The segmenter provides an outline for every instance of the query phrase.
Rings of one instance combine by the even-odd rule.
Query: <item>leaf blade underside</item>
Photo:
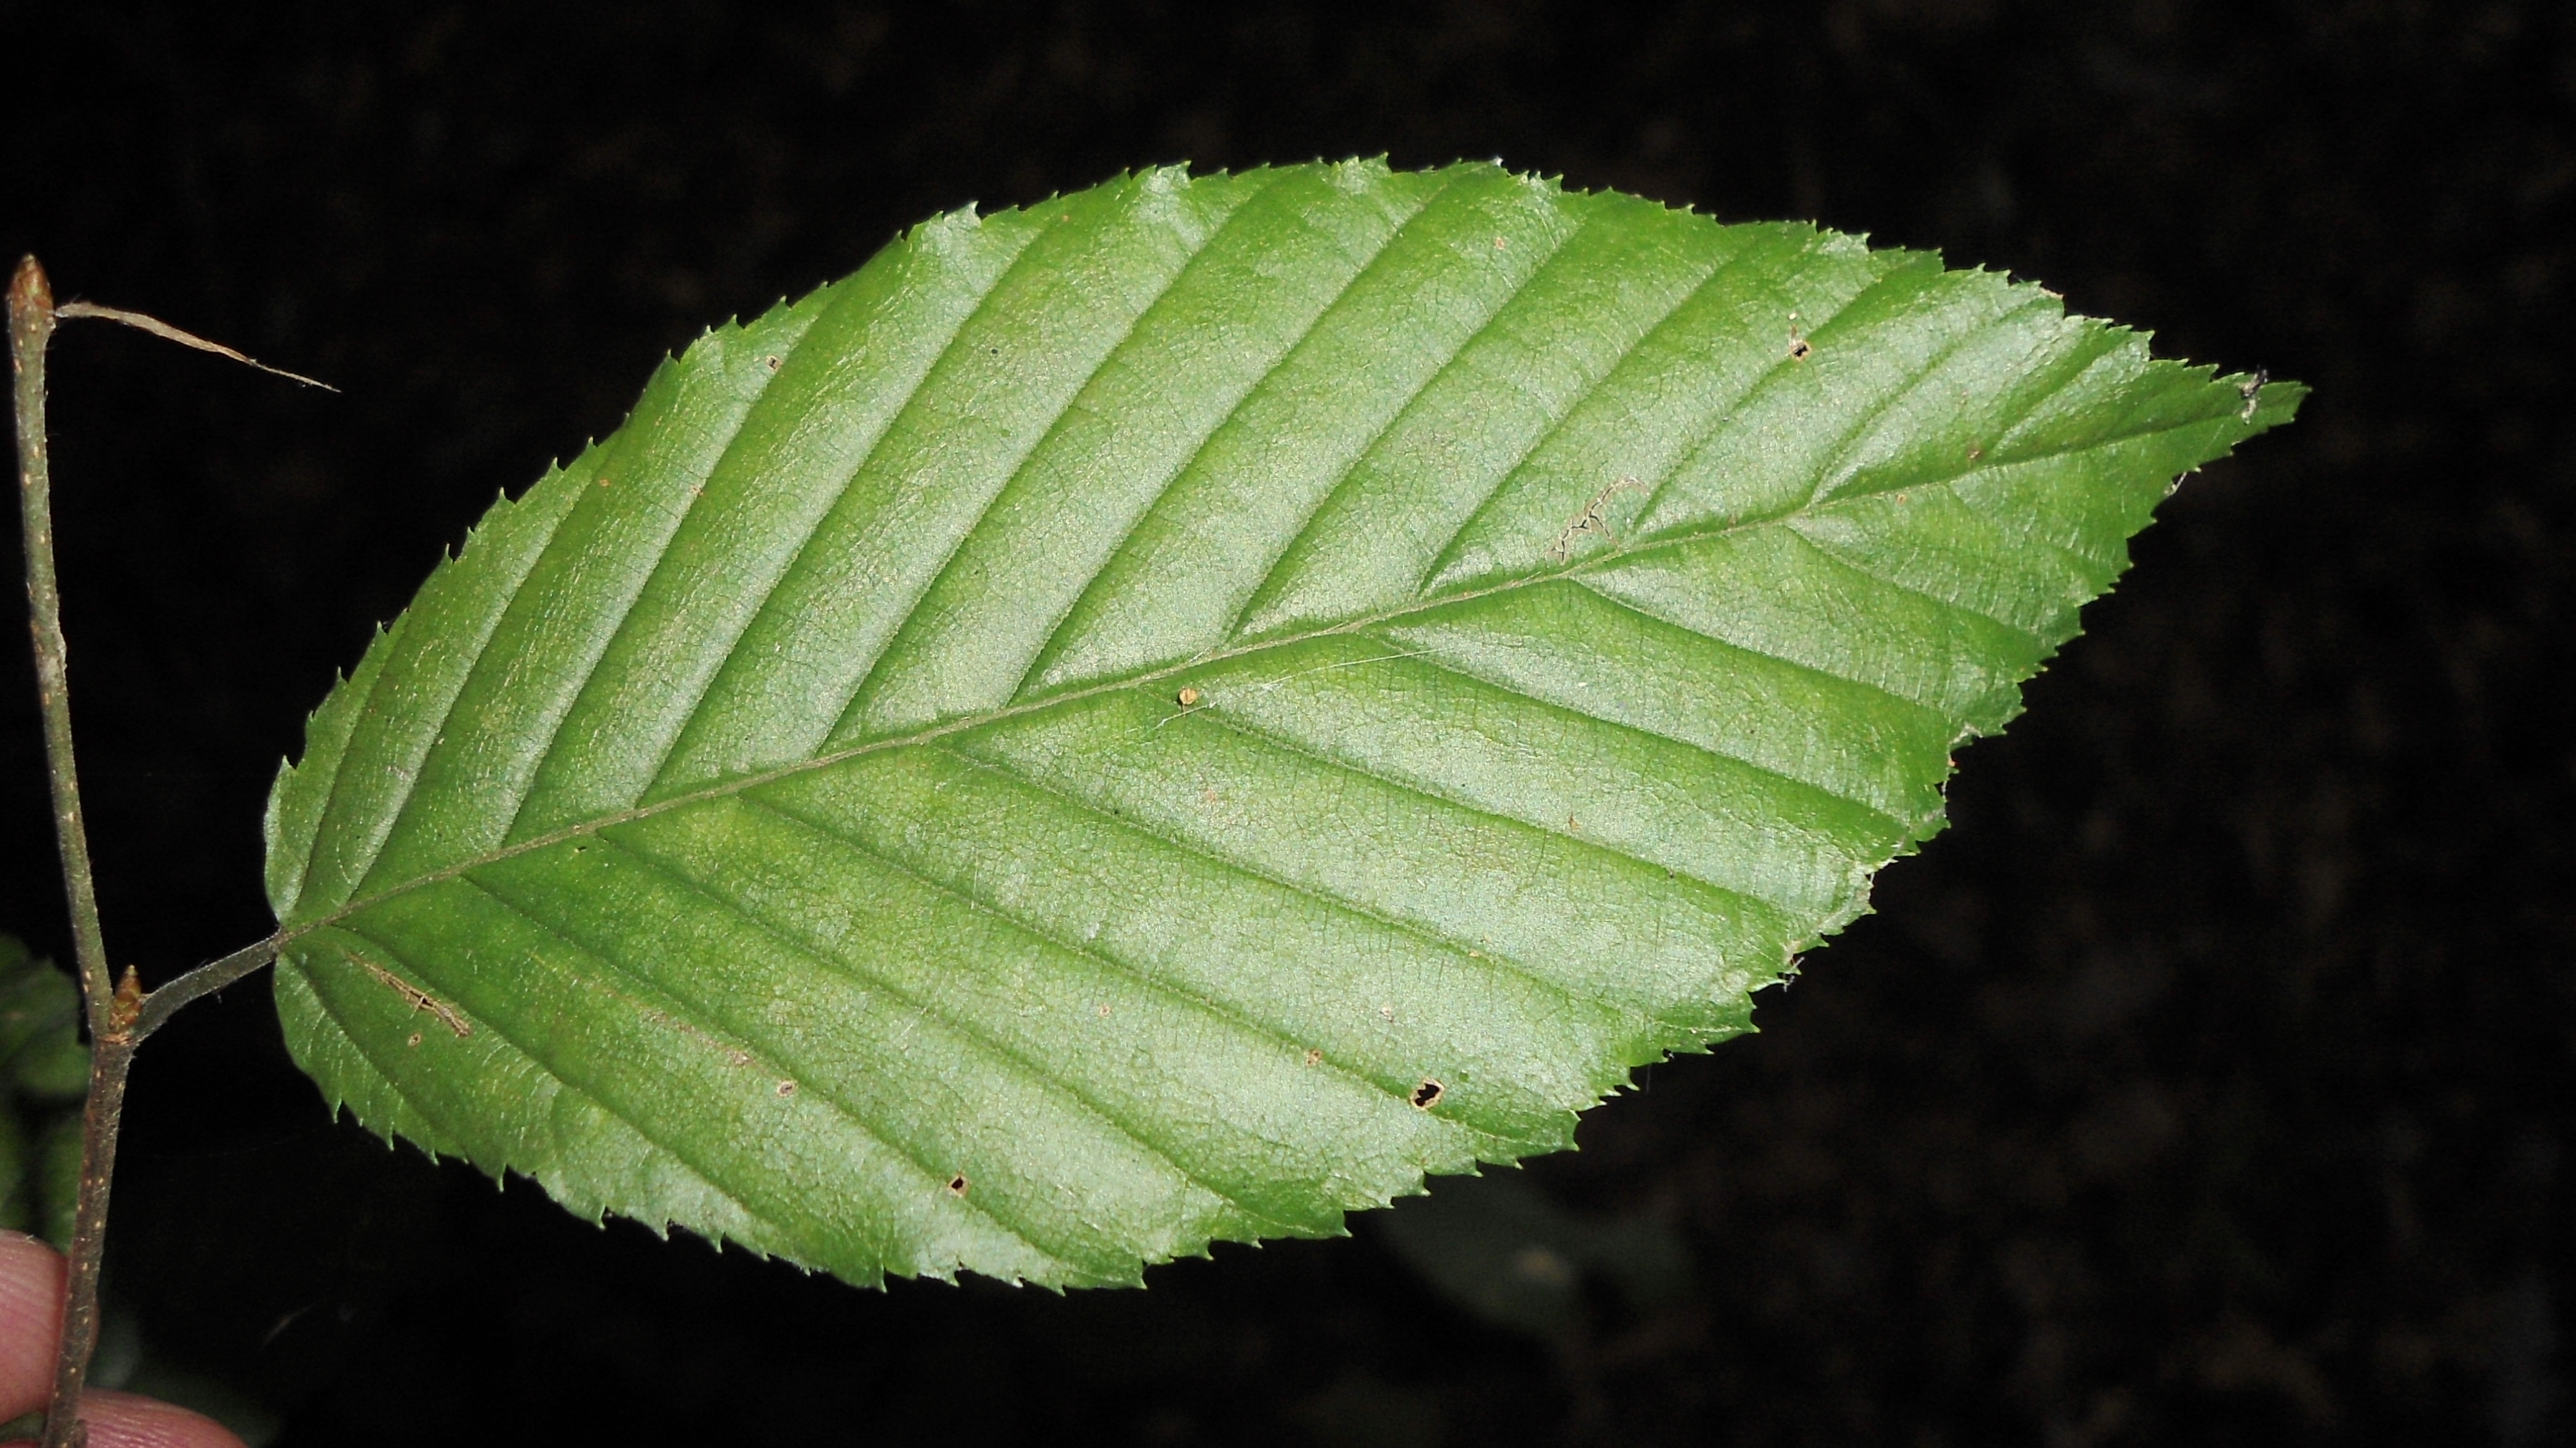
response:
[[[2246,393],[2004,279],[1796,225],[1733,225],[1472,165],[1412,174],[1360,162],[1205,176],[1154,170],[1020,211],[938,217],[841,282],[705,338],[658,371],[625,427],[491,513],[317,713],[270,801],[269,894],[289,938],[275,992],[296,1059],[370,1128],[537,1180],[574,1211],[677,1225],[869,1283],[886,1272],[1112,1284],[1219,1239],[1325,1234],[1423,1179],[1570,1145],[1574,1117],[1644,1063],[1749,1029],[1749,993],[1863,908],[1869,873],[1936,830],[1953,745],[1999,727],[2177,476],[2293,413],[2295,384]]]

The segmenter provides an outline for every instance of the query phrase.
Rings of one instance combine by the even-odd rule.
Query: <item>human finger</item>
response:
[[[0,1231],[0,1423],[44,1407],[50,1395],[64,1291],[65,1264],[49,1245],[17,1233]],[[82,1415],[89,1427],[88,1448],[244,1448],[239,1439],[220,1425],[193,1412],[133,1394],[93,1390],[84,1396]]]

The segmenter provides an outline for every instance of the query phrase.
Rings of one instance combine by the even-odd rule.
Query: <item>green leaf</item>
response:
[[[61,1251],[68,1252],[76,1228],[83,1139],[83,1121],[81,1112],[58,1112],[40,1129],[31,1174],[39,1235]]]
[[[21,1095],[35,1102],[76,1102],[87,1095],[91,1063],[88,1045],[67,1030],[22,1052],[13,1063],[11,1081]]]
[[[492,512],[318,712],[271,800],[268,885],[288,943],[275,992],[296,1059],[371,1128],[538,1181],[572,1210],[674,1224],[868,1283],[886,1272],[1112,1284],[1214,1240],[1321,1234],[1440,1173],[1556,1149],[1631,1067],[1749,1029],[1749,994],[1862,909],[1868,874],[1938,828],[1951,747],[2001,725],[2176,476],[2290,415],[2300,394],[2150,359],[2140,336],[2065,314],[2048,292],[1800,225],[1734,225],[1474,165],[1408,174],[1357,161],[1203,177],[1153,170],[1025,210],[938,217],[838,284],[703,338],[657,373],[625,427]]]
[[[34,957],[17,938],[0,932],[0,1077],[22,1094],[40,1100],[78,1100],[86,1094],[90,1051],[79,1035],[80,1004],[76,986],[50,959]]]
[[[1644,1311],[1687,1295],[1691,1276],[1689,1249],[1675,1229],[1648,1210],[1607,1218],[1571,1212],[1558,1205],[1516,1171],[1443,1182],[1424,1199],[1404,1204],[1380,1221],[1380,1236],[1396,1257],[1414,1269],[1441,1295],[1491,1325],[1551,1340],[1576,1334],[1586,1322],[1585,1278],[1615,1281],[1633,1310]]]

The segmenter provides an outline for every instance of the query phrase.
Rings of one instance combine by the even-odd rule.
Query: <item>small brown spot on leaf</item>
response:
[[[1813,345],[1793,328],[1791,332],[1787,355],[1794,362],[1804,362],[1812,353]]]
[[[1202,692],[1194,687],[1182,687],[1176,696],[1178,704],[1183,708],[1192,708],[1197,706],[1203,698]]]
[[[1379,1007],[1379,1013],[1384,1020],[1392,1021],[1395,1017],[1395,1009],[1390,1003]]]
[[[752,1057],[748,1052],[736,1048],[727,1050],[727,1057],[728,1065],[734,1067],[742,1067],[751,1063]]]
[[[1983,458],[1983,449],[1981,445],[1972,444],[1968,448],[1966,454],[1968,460],[1973,462]]]
[[[1426,1076],[1407,1098],[1416,1109],[1427,1110],[1436,1105],[1445,1093],[1445,1088],[1441,1082]]]
[[[1581,833],[1581,826],[1578,819],[1570,814],[1567,818],[1567,827],[1570,833]]]
[[[341,952],[347,959],[363,967],[372,977],[408,1002],[414,1012],[427,1010],[460,1039],[472,1035],[472,1026],[454,1008],[377,964],[342,947]]]
[[[1111,1006],[1105,1002],[1096,1006],[1096,1013],[1098,1017],[1105,1019],[1110,1017],[1112,1013]]]
[[[775,373],[782,367],[784,361],[779,356],[771,355],[764,358],[764,364],[769,371]]]
[[[1320,1064],[1323,1059],[1323,1053],[1318,1048],[1308,1048],[1304,1053],[1303,1060],[1305,1065],[1311,1067]]]
[[[424,1038],[422,1032],[414,1031],[407,1039],[407,1047],[417,1047],[422,1044]]]
[[[946,1190],[951,1194],[961,1198],[967,1195],[970,1184],[967,1176],[961,1171],[952,1176],[946,1184]]]
[[[1498,251],[1507,249],[1508,241],[1506,237],[1497,235],[1494,239],[1493,244],[1494,249]]]
[[[611,486],[611,479],[606,476],[602,476],[597,481],[597,486],[604,489]]]
[[[1569,560],[1575,538],[1586,533],[1600,534],[1615,546],[1617,542],[1608,525],[1607,511],[1610,500],[1623,491],[1651,492],[1646,486],[1634,477],[1623,477],[1605,487],[1567,524],[1544,555],[1560,564]]]
[[[780,1080],[775,1087],[775,1094],[782,1099],[794,1096],[798,1088],[796,1082],[792,1080]]]

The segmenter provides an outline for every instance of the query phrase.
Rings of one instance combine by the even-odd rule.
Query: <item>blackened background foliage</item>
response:
[[[1890,872],[1868,917],[1761,1007],[1764,1036],[1659,1068],[1531,1176],[1571,1209],[1658,1214],[1684,1231],[1698,1286],[1651,1310],[1600,1296],[1582,1332],[1548,1343],[1480,1324],[1409,1273],[1376,1230],[1159,1268],[1141,1295],[902,1283],[879,1295],[614,1223],[604,1230],[328,1119],[282,1048],[260,983],[189,1014],[141,1058],[113,1241],[115,1292],[158,1360],[219,1378],[284,1415],[278,1443],[899,1441],[1859,1443],[2563,1443],[2571,1431],[2569,1111],[2576,1089],[2570,648],[2576,473],[2567,337],[2576,197],[2576,14],[2554,3],[1864,0],[1760,5],[1389,4],[1336,13],[1271,3],[537,6],[0,4],[0,250],[41,254],[63,294],[147,310],[345,388],[329,398],[100,326],[71,329],[56,346],[57,483],[82,736],[112,950],[160,975],[263,932],[256,821],[304,714],[490,498],[616,424],[654,361],[713,321],[850,271],[900,226],[962,202],[1023,203],[1152,160],[1228,165],[1385,151],[1401,166],[1480,156],[1745,218],[1797,215],[2045,280],[2080,308],[2154,328],[2166,353],[2301,376],[2319,389],[2302,422],[2186,484],[2010,734],[1965,755],[1949,834]],[[0,678],[0,925],[64,950],[25,663]]]

